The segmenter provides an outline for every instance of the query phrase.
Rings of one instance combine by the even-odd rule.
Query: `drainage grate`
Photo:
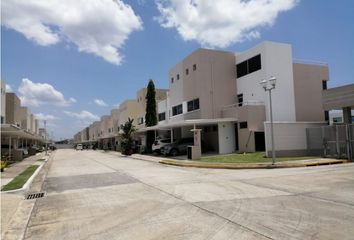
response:
[[[39,192],[37,193],[31,193],[26,195],[25,200],[28,200],[40,198],[44,197],[45,193],[46,192]]]

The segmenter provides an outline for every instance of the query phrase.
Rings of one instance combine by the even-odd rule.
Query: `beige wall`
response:
[[[340,110],[344,107],[349,107],[354,108],[354,84],[351,84],[343,86],[334,88],[323,91],[323,105],[326,110],[333,110],[335,109]]]
[[[16,94],[12,93],[6,93],[6,123],[9,124],[21,125],[20,111],[21,103],[20,99],[18,98]]]
[[[170,74],[169,78],[170,84],[170,89],[169,93],[170,97],[170,110],[172,115],[172,107],[184,103],[183,110],[185,115],[172,117],[173,120],[203,118],[204,119],[217,118],[221,117],[221,111],[224,106],[235,103],[236,99],[235,61],[235,57],[233,53],[227,52],[203,49],[198,49],[170,70]],[[200,109],[193,112],[187,112],[186,102],[198,98],[199,98]],[[193,70],[193,65],[196,65],[196,71]],[[177,79],[177,74],[181,75],[178,81]],[[171,82],[171,78],[174,78],[174,83]],[[186,69],[188,69],[188,74],[186,73]]]
[[[328,66],[324,65],[313,65],[309,64],[293,63],[295,100],[296,117],[296,121],[325,121],[324,109],[322,103],[322,80],[329,80]]]
[[[141,106],[136,100],[130,99],[132,100],[127,100],[122,103],[119,108],[119,127],[122,123],[123,124],[128,121],[128,118],[134,119],[133,125],[137,126],[137,119],[141,110]]]
[[[21,125],[20,123],[21,128],[27,130],[27,131],[31,131],[31,113],[27,107],[20,107],[19,110],[19,118]]]
[[[6,123],[6,118],[5,120],[6,112],[6,83],[4,81],[0,81],[1,85],[1,124]]]

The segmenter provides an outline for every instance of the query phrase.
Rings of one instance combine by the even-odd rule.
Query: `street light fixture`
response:
[[[264,90],[269,92],[270,111],[271,132],[272,151],[272,165],[276,164],[275,163],[275,154],[274,141],[273,122],[272,102],[271,93],[271,92],[274,88],[275,90],[276,82],[276,78],[272,76],[267,80],[265,79],[260,82],[260,83]]]

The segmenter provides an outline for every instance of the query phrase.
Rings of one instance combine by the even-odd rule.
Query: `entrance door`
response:
[[[258,151],[265,151],[265,136],[264,132],[254,132],[255,140],[255,150]]]

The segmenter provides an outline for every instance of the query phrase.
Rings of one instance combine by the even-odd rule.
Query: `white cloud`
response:
[[[35,114],[35,117],[39,120],[48,120],[50,121],[58,119],[58,118],[52,115],[48,114],[38,113],[39,114]]]
[[[87,121],[95,121],[99,120],[99,116],[96,115],[91,113],[91,112],[84,110],[80,112],[77,112],[63,111],[66,115],[76,118],[80,120]]]
[[[12,85],[6,84],[6,86],[5,91],[8,92],[13,92],[13,90],[11,86]]]
[[[74,43],[80,51],[94,54],[113,64],[120,65],[122,60],[122,56],[119,51],[132,32],[142,29],[142,22],[139,16],[136,15],[130,5],[126,4],[121,0],[101,0],[97,1],[77,0],[25,0],[11,0],[2,2],[2,24],[23,34],[26,38],[35,42],[40,45],[45,46],[52,45],[64,40],[65,41]]]
[[[258,38],[260,35],[259,28],[272,25],[280,12],[292,9],[299,0],[206,0],[155,0],[160,14],[156,19],[163,28],[175,28],[184,41],[194,40],[207,47],[226,47],[234,43],[243,41],[247,39]]]
[[[108,106],[103,100],[99,99],[94,99],[94,103],[99,106],[101,107],[105,107]]]
[[[69,100],[66,100],[61,92],[57,91],[52,85],[45,83],[35,83],[25,77],[18,89],[18,91],[20,94],[19,98],[21,99],[21,103],[26,106],[38,106],[46,104],[50,105],[63,106],[68,106],[77,101],[73,98],[69,98]]]

